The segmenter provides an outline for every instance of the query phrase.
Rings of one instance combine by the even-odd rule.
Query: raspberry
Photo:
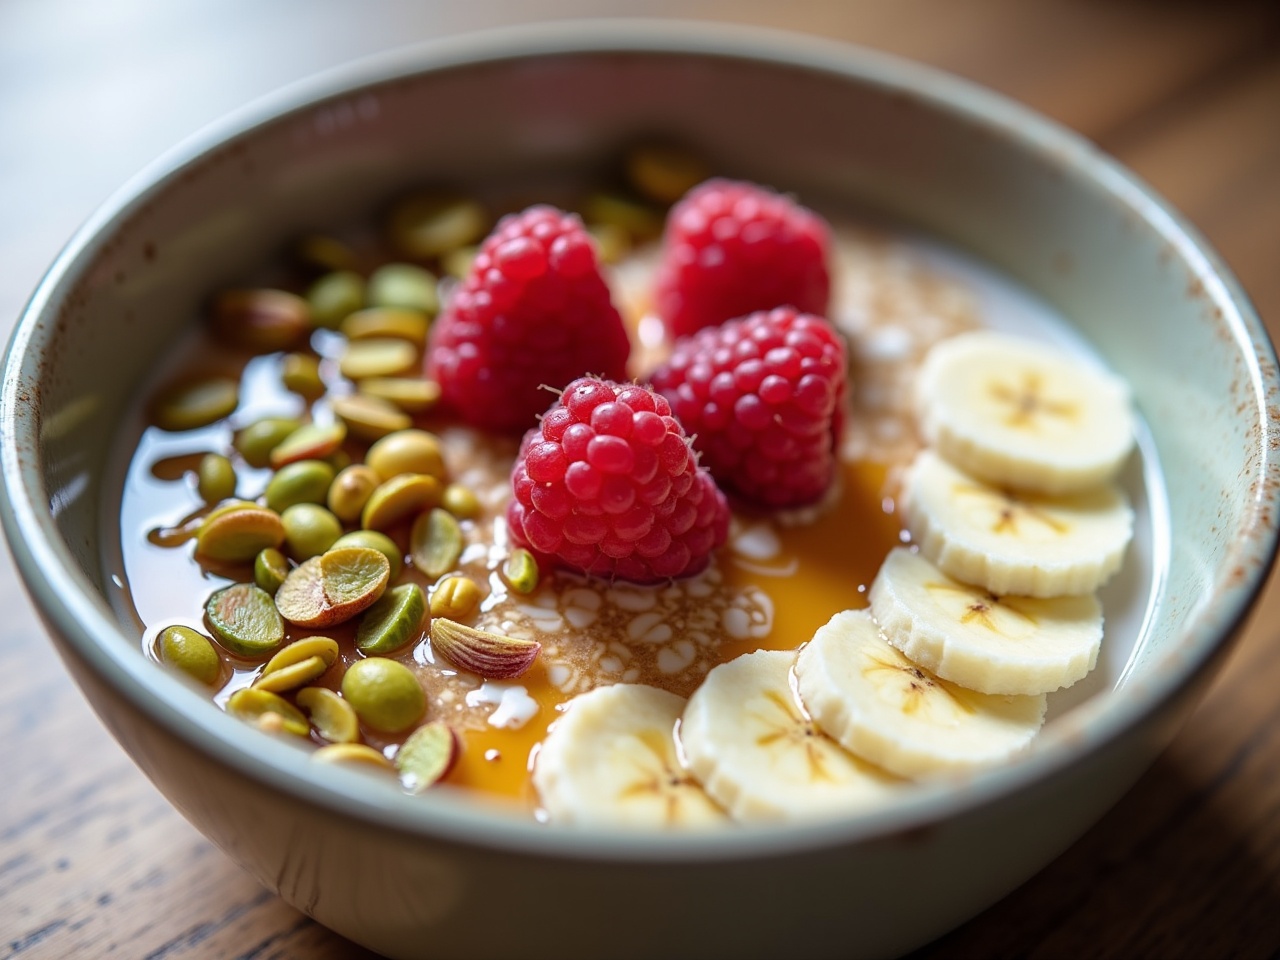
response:
[[[673,208],[668,218],[656,294],[657,310],[674,338],[754,312],[788,304],[803,312],[826,315],[830,286],[827,265],[830,232],[824,220],[786,197],[750,183],[711,179],[693,190]]]
[[[673,418],[667,400],[644,387],[584,377],[572,382],[535,428],[526,433],[512,476],[514,494],[506,515],[513,541],[562,566],[592,575],[648,583],[695,574],[705,568],[713,550],[726,541],[730,516],[725,497],[706,470],[701,469],[680,424]]]
[[[676,343],[671,359],[653,374],[653,386],[668,399],[677,419],[693,437],[703,463],[724,487],[753,502],[771,508],[797,506],[819,500],[833,479],[836,465],[835,451],[842,429],[847,360],[843,343],[827,320],[786,307],[757,313],[696,334]]]
[[[548,401],[542,384],[558,388],[589,372],[616,379],[625,379],[630,342],[600,273],[591,239],[577,217],[541,204],[503,219],[482,245],[469,272],[433,326],[427,366],[428,376],[440,383],[442,399],[474,427],[513,432],[531,426]]]

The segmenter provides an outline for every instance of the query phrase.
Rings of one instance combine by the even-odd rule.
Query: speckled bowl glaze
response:
[[[184,815],[269,888],[335,931],[391,956],[888,956],[927,942],[990,904],[1057,855],[1117,800],[1166,743],[1207,683],[1262,583],[1277,541],[1276,360],[1260,323],[1227,271],[1175,212],[1087,142],[1003,99],[929,70],[826,42],[726,28],[614,22],[546,27],[449,41],[374,59],[267,99],[191,140],[126,185],[72,240],[35,293],[10,344],[3,382],[3,522],[21,571],[60,652],[106,725]],[[1119,683],[1053,723],[1026,759],[957,784],[921,788],[896,807],[852,820],[686,836],[550,830],[443,791],[415,799],[346,771],[317,771],[302,752],[249,731],[140,655],[137,633],[111,612],[107,566],[118,490],[108,473],[110,443],[131,397],[206,293],[249,272],[302,227],[357,219],[407,183],[585,167],[635,134],[658,130],[693,142],[726,171],[868,205],[965,248],[1027,285],[1064,313],[1131,384],[1166,475],[1172,539],[1160,601],[1149,610],[1146,642]]]

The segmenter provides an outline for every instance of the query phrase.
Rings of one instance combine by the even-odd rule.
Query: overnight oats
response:
[[[666,827],[864,812],[917,782],[1004,763],[1026,749],[1045,720],[1048,695],[1074,686],[1096,667],[1104,631],[1100,588],[1120,570],[1135,529],[1130,493],[1117,484],[1136,437],[1126,386],[1091,360],[1030,335],[993,330],[978,285],[925,248],[868,227],[830,224],[795,200],[754,184],[707,178],[696,158],[665,148],[629,153],[619,189],[598,191],[523,208],[429,193],[403,198],[378,229],[305,238],[262,282],[214,294],[204,324],[146,400],[147,423],[129,465],[122,499],[122,605],[143,624],[142,648],[255,730],[313,751],[314,762],[353,765],[415,791],[455,788],[485,793],[544,821]]]

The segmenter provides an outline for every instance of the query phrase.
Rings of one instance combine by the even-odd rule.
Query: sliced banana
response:
[[[887,557],[869,591],[871,612],[888,642],[915,663],[953,683],[986,694],[1041,694],[1068,686],[1087,675],[1095,665],[1103,634],[1102,608],[1095,595],[1048,598],[1001,596],[950,578],[922,556],[897,547]]]
[[[1080,491],[1109,480],[1126,460],[1135,439],[1127,385],[1117,377],[1080,362],[1047,345],[995,331],[977,331],[940,341],[926,356],[917,380],[917,411],[923,436],[944,458],[973,475],[993,484],[1052,494]]]
[[[675,828],[709,826],[728,821],[680,762],[674,732],[685,706],[685,699],[656,688],[631,683],[595,689],[572,700],[564,714],[552,726],[538,753],[532,777],[543,807],[553,822],[647,828]]]
[[[1027,746],[1042,724],[1046,707],[1046,696],[989,696],[960,688],[915,665],[887,643],[866,611],[845,611],[835,615],[798,654],[795,670],[800,698],[817,724],[849,751],[902,777],[919,777],[930,774],[958,772],[1003,761]]]
[[[905,475],[901,503],[905,524],[924,556],[953,578],[1001,594],[1047,597],[1092,593],[1119,569],[1133,530],[1133,512],[1123,492],[1108,483],[1081,493],[1056,497],[1019,493],[987,485],[954,468],[930,449],[920,453]]]
[[[710,796],[737,821],[780,821],[861,811],[891,801],[903,781],[852,755],[820,731],[804,711],[791,688],[791,670],[796,658],[792,651],[759,651],[743,655],[710,671],[685,708],[680,733],[689,767]]]

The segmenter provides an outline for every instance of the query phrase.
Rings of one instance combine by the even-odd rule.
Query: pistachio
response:
[[[255,659],[270,653],[280,646],[284,638],[284,626],[270,595],[255,585],[240,583],[216,591],[208,600],[206,606],[206,618],[215,636],[222,645],[233,653],[248,659]]]
[[[324,628],[346,621],[371,606],[383,594],[389,579],[390,565],[386,557],[377,550],[365,547],[341,547],[309,559],[290,572],[276,595],[275,602],[280,614],[291,623],[308,628]]]
[[[356,255],[347,244],[333,237],[321,234],[309,234],[301,237],[293,246],[292,252],[294,261],[303,268],[314,273],[324,273],[352,269],[356,263]]]
[[[455,621],[467,618],[475,611],[481,601],[481,590],[473,580],[464,576],[450,576],[439,582],[432,591],[430,602],[430,612],[433,617],[444,617]]]
[[[308,736],[310,728],[305,716],[294,706],[274,693],[250,687],[235,691],[227,701],[227,712],[268,732],[282,731],[301,737]]]
[[[403,474],[424,474],[441,480],[445,479],[445,467],[439,439],[435,435],[421,429],[404,429],[387,436],[372,444],[366,456],[366,463],[384,481]]]
[[[331,549],[346,547],[365,547],[377,550],[387,558],[390,566],[390,580],[395,580],[399,575],[403,566],[403,555],[395,541],[385,534],[374,530],[358,530],[346,534],[337,540]]]
[[[377,307],[399,308],[417,311],[432,317],[440,310],[435,277],[428,271],[414,264],[402,263],[389,263],[377,269],[370,277],[368,287],[368,302]]]
[[[222,662],[211,641],[192,628],[180,625],[173,625],[161,630],[156,639],[156,653],[161,663],[177,668],[205,685],[213,686],[222,674]]]
[[[233,442],[234,447],[249,466],[256,468],[266,467],[270,462],[270,457],[273,449],[302,426],[301,422],[291,418],[265,417],[252,422],[238,433]]]
[[[285,532],[280,516],[271,510],[250,504],[232,503],[211,513],[201,525],[196,538],[196,553],[206,559],[228,562],[247,562],[254,559],[265,548],[278,547],[284,540]]]
[[[341,332],[351,340],[363,340],[379,338],[399,338],[410,342],[420,348],[425,344],[429,323],[427,314],[418,310],[384,306],[367,308],[351,314],[342,322]]]
[[[460,519],[473,519],[479,515],[481,507],[479,500],[475,493],[467,487],[451,482],[445,489],[442,496],[442,506],[456,517]]]
[[[440,481],[433,477],[420,474],[400,474],[379,485],[370,496],[361,514],[361,526],[366,529],[384,530],[439,504],[442,492]]]
[[[222,341],[234,347],[262,354],[290,349],[304,337],[311,325],[311,313],[307,302],[294,294],[274,289],[239,289],[223,292],[213,303],[210,319],[211,331]]]
[[[484,210],[478,203],[466,199],[431,193],[418,193],[405,198],[395,205],[391,213],[388,232],[393,245],[404,255],[416,259],[431,259],[465,245],[474,243],[484,236],[489,226],[489,219]]]
[[[321,376],[319,359],[314,355],[302,353],[290,353],[283,358],[281,366],[281,377],[283,385],[288,389],[308,399],[315,399],[325,393],[325,385]]]
[[[447,618],[437,617],[430,624],[430,637],[433,649],[459,667],[487,679],[510,679],[523,674],[533,664],[542,647],[538,642],[491,633],[461,624]]]
[[[418,413],[431,409],[439,400],[441,393],[439,385],[434,381],[411,377],[370,377],[361,381],[359,387],[360,393],[387,401],[408,413]]]
[[[409,416],[387,401],[363,394],[356,394],[332,398],[331,404],[334,413],[345,422],[351,434],[364,440],[375,440],[410,427],[413,423]]]
[[[327,666],[320,657],[313,656],[271,673],[261,675],[253,684],[253,688],[278,693],[289,691],[309,683],[319,677],[327,670]]]
[[[207,503],[215,503],[234,496],[237,482],[234,466],[226,456],[210,453],[202,457],[197,472],[197,489],[202,499]]]
[[[584,219],[591,225],[610,225],[621,229],[637,240],[650,240],[660,235],[664,222],[661,212],[649,206],[616,194],[600,192],[589,197],[583,209]]]
[[[479,246],[464,246],[451,251],[441,257],[441,266],[445,273],[458,279],[464,279],[470,271],[479,250]]]
[[[253,582],[274,597],[285,579],[289,574],[289,561],[284,558],[284,554],[273,547],[269,547],[253,558]]]
[[[287,554],[296,561],[303,561],[321,554],[330,549],[343,533],[342,525],[338,518],[325,508],[313,503],[299,503],[286,508],[280,516],[285,533],[284,542]]]
[[[529,551],[523,548],[515,548],[504,563],[502,571],[503,577],[513,590],[521,594],[528,594],[537,588],[539,578],[539,568],[537,562]]]
[[[421,792],[443,779],[453,767],[460,752],[457,735],[445,722],[436,720],[425,724],[417,729],[409,736],[396,754],[395,765],[400,774],[401,782],[406,789],[415,793]]]
[[[326,636],[312,636],[290,643],[282,648],[263,666],[262,676],[272,674],[306,661],[319,658],[327,669],[339,658],[339,647],[337,642]]]
[[[307,292],[307,301],[310,306],[312,323],[316,326],[331,329],[337,329],[345,317],[364,306],[365,280],[358,274],[349,270],[340,270],[323,275],[313,283]]]
[[[413,525],[410,538],[410,554],[417,569],[428,579],[434,581],[454,568],[460,556],[464,543],[462,531],[455,517],[444,509],[435,508],[418,516]]]
[[[344,675],[341,686],[343,696],[353,708],[361,721],[374,729],[388,733],[397,733],[414,726],[426,711],[426,697],[412,670],[399,662],[380,657],[372,657],[352,663]]]
[[[353,464],[339,472],[328,489],[327,506],[343,523],[351,523],[356,521],[373,491],[381,480],[371,468],[363,464]]]
[[[151,418],[155,425],[166,431],[186,431],[209,425],[231,414],[239,404],[239,386],[236,380],[224,377],[210,377],[176,385],[160,394],[151,406]]]
[[[280,512],[298,503],[324,503],[335,476],[333,467],[322,460],[299,460],[285,465],[273,475],[265,490],[265,500],[268,508]]]
[[[319,748],[312,755],[312,759],[316,762],[366,765],[387,770],[393,769],[392,763],[376,750],[364,744],[339,742],[329,744]]]
[[[420,625],[426,611],[426,603],[422,590],[417,584],[407,583],[388,589],[364,614],[357,629],[355,641],[357,648],[366,655],[383,655],[394,651],[421,636]]]
[[[298,692],[295,699],[298,705],[309,714],[311,724],[323,738],[333,743],[352,743],[359,738],[358,718],[350,705],[332,690],[324,687],[306,687]]]
[[[345,439],[347,431],[344,423],[340,421],[328,425],[310,424],[304,425],[290,434],[270,451],[270,465],[278,469],[289,463],[309,459],[324,459],[336,453]]]
[[[350,341],[339,360],[339,369],[343,376],[356,381],[369,377],[384,377],[401,375],[417,368],[419,360],[419,351],[415,345],[403,339],[382,337]]]
[[[637,192],[655,202],[664,205],[673,204],[692,188],[710,177],[710,169],[703,159],[687,149],[663,144],[650,144],[635,148],[626,156],[625,170],[628,181]]]
[[[613,224],[596,224],[590,227],[588,231],[595,243],[598,258],[601,263],[608,264],[617,264],[624,258],[631,248],[631,238],[625,229]]]

